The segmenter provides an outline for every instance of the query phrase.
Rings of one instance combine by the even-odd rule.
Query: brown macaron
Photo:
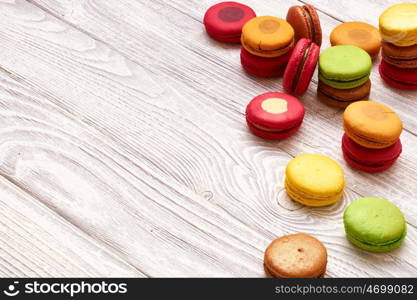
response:
[[[295,37],[296,43],[300,38],[305,38],[309,39],[313,42],[319,46],[321,46],[322,40],[322,31],[320,23],[319,17],[315,8],[311,5],[305,5],[303,6],[292,6],[288,11],[286,19],[289,24],[294,28],[295,33]]]
[[[301,233],[284,236],[274,240],[265,250],[264,263],[266,271],[276,278],[315,278],[322,277],[326,271],[327,261],[327,251],[323,244],[315,238],[307,234]]]
[[[349,89],[337,89],[330,86],[326,84],[321,81],[319,81],[317,92],[318,98],[325,103],[331,106],[342,108],[346,108],[350,104],[356,101],[364,100],[368,100],[371,88],[371,82],[372,81],[368,80],[361,86]]]
[[[382,56],[385,61],[390,64],[400,68],[417,68],[417,44],[412,46],[404,47],[399,47],[392,44],[384,41],[382,44]]]

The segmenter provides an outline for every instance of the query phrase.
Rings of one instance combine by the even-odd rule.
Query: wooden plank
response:
[[[262,276],[262,252],[272,238],[289,232],[302,231],[314,234],[324,241],[330,250],[329,276],[406,276],[416,272],[416,230],[411,226],[405,246],[389,254],[376,255],[360,251],[351,246],[344,237],[341,215],[346,204],[359,195],[347,188],[344,200],[331,208],[313,209],[293,205],[282,190],[284,168],[291,156],[279,149],[295,151],[332,152],[339,147],[334,134],[339,132],[340,125],[329,126],[328,117],[336,114],[327,108],[310,109],[306,121],[317,125],[307,126],[294,138],[283,143],[270,143],[259,140],[248,134],[242,116],[246,100],[263,90],[278,86],[273,80],[260,81],[243,75],[237,62],[238,53],[226,47],[215,53],[212,49],[214,43],[208,40],[197,23],[188,20],[184,26],[177,25],[164,33],[159,33],[151,22],[157,14],[140,5],[126,1],[125,10],[114,3],[113,11],[120,13],[130,22],[141,11],[144,23],[133,23],[118,32],[128,41],[124,54],[136,60],[127,59],[111,48],[22,2],[0,6],[4,18],[0,19],[0,65],[43,97],[109,136],[112,152],[103,158],[88,159],[83,151],[65,145],[65,156],[70,156],[75,166],[39,150],[46,159],[41,164],[21,163],[24,176],[16,176],[13,165],[4,171],[19,184],[29,189],[49,205],[91,235],[117,248],[126,260],[153,276],[186,276],[207,275]],[[68,178],[78,178],[77,183],[88,182],[86,186],[105,198],[100,200],[78,193],[72,184],[58,179],[66,168],[73,172]],[[158,232],[170,232],[171,236],[147,238],[141,246],[137,240],[148,236],[140,230],[146,218],[150,218],[153,226],[163,227]],[[65,200],[74,206],[68,206],[55,199],[47,182],[54,182],[55,189],[65,191]],[[126,206],[126,211],[141,215],[140,221],[136,221],[123,211],[113,209],[121,203]],[[198,50],[178,38],[191,32]],[[77,8],[73,12],[80,20],[93,18]],[[123,238],[110,227],[120,226],[121,219],[125,224]],[[88,141],[82,140],[82,145],[97,142],[89,135],[76,133]],[[161,6],[175,18],[182,18],[174,9]],[[104,221],[93,212],[104,211],[110,216]],[[161,213],[161,207],[184,219],[172,218],[170,214]],[[93,173],[100,175],[101,185],[90,179]],[[171,239],[176,240],[180,247],[171,246]],[[95,20],[103,28],[114,27],[105,24]],[[109,176],[109,165],[117,175]],[[147,41],[137,48],[128,45],[140,45],[138,41]],[[118,160],[119,167],[106,157]],[[142,193],[149,193],[146,197],[133,197]],[[62,141],[53,143],[54,147],[61,146]],[[185,223],[199,227],[193,230]],[[100,7],[102,15],[109,13]],[[303,100],[308,104],[310,94]],[[162,196],[154,190],[162,189]]]
[[[0,276],[5,277],[105,277],[111,276],[122,277],[140,277],[145,276],[134,268],[116,257],[94,240],[49,210],[36,199],[21,190],[0,175]]]

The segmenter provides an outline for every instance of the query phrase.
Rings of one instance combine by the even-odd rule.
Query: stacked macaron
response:
[[[383,41],[382,48],[382,61],[379,67],[379,72],[383,80],[389,85],[397,88],[413,90],[417,89],[417,3],[404,3],[392,6],[385,11],[379,18],[379,26]]]
[[[356,101],[368,99],[371,87],[370,76],[372,65],[372,61],[370,55],[364,50],[356,46],[350,45],[337,45],[329,48],[322,52],[319,58],[319,73],[318,96],[324,103],[334,106],[344,108]]]
[[[245,71],[253,75],[263,77],[270,77],[281,76],[284,72],[294,46],[294,31],[292,27],[289,23],[282,19],[270,16],[263,16],[254,18],[247,22],[242,29],[241,44],[242,42],[241,55],[241,63]]]
[[[402,122],[396,113],[388,107],[382,104],[371,101],[359,101],[348,106],[344,112],[343,119],[343,123],[345,134],[342,139],[342,147],[344,158],[349,165],[357,169],[368,172],[378,172],[383,171],[391,167],[399,157],[402,151],[402,146],[399,138],[402,131]]]

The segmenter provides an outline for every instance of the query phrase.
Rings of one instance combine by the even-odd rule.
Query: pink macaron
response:
[[[307,90],[317,65],[318,60],[320,51],[320,47],[308,39],[302,38],[297,43],[293,51],[286,68],[283,79],[283,86],[285,90],[289,93],[293,93],[297,95],[303,95]]]
[[[382,60],[379,66],[379,72],[382,79],[389,85],[396,88],[411,90],[417,90],[417,68],[409,68],[405,69],[394,66]]]
[[[287,94],[276,92],[269,92],[255,97],[248,105],[246,109],[246,118],[248,126],[252,133],[262,138],[273,140],[281,140],[294,134],[301,127],[305,112],[304,105],[295,97]]]
[[[240,43],[242,28],[245,23],[256,16],[255,12],[249,7],[243,4],[235,2],[221,2],[209,8],[205,14],[204,19],[204,25],[209,36],[218,41],[230,43]]]
[[[389,169],[396,161],[400,155],[402,151],[402,145],[399,139],[395,144],[387,148],[381,149],[372,149],[366,148],[356,143],[345,134],[343,135],[342,142],[342,149],[344,157],[347,163],[352,167],[363,171],[370,172],[380,172]]]

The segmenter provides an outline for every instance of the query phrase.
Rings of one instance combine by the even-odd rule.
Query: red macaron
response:
[[[283,79],[283,86],[285,91],[299,95],[303,95],[306,91],[310,83],[312,77],[316,68],[319,56],[320,51],[320,47],[308,39],[302,38],[297,43],[293,51],[286,68]]]
[[[271,140],[281,140],[294,134],[301,127],[305,112],[304,105],[296,98],[287,94],[276,92],[268,92],[254,98],[248,105],[246,109],[246,118],[248,126],[252,133],[260,137]]]
[[[204,19],[204,23],[207,33],[214,39],[222,42],[233,43],[240,43],[242,28],[245,23],[256,16],[255,12],[249,7],[243,4],[235,2],[221,2],[209,8],[205,14]]]
[[[344,157],[346,161],[351,167],[364,171],[373,173],[374,172],[380,172],[386,170],[392,166],[401,154],[402,150],[402,145],[399,139],[395,144],[387,148],[381,149],[372,149],[366,148],[356,143],[352,140],[344,133],[342,140],[342,148]]]
[[[268,58],[257,56],[250,53],[243,47],[241,49],[241,63],[244,70],[250,74],[261,77],[278,77],[284,75],[285,68],[291,55],[291,52],[278,57]]]
[[[414,69],[409,68],[405,69],[403,68],[399,68],[386,62],[383,59],[379,66],[379,72],[381,77],[387,84],[396,88],[411,90],[417,90],[417,68],[412,68]]]

